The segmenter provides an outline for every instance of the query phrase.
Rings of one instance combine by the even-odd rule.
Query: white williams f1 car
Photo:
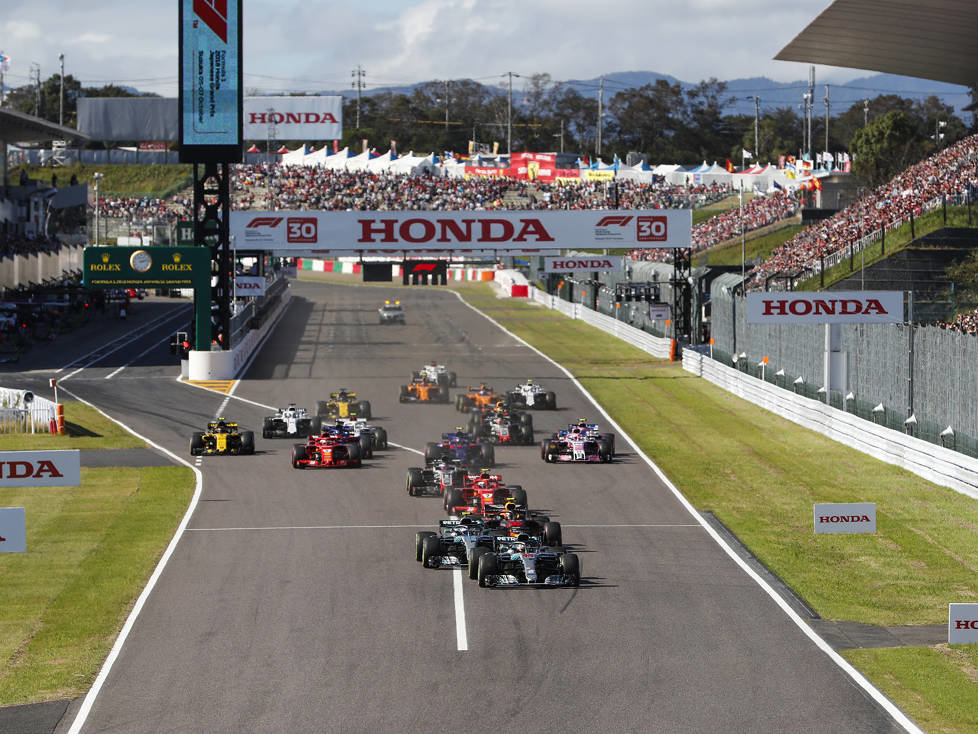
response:
[[[514,408],[530,408],[555,410],[557,406],[555,393],[547,390],[534,383],[532,379],[528,379],[525,383],[516,386],[516,388],[507,392],[506,397],[510,406]]]
[[[273,416],[267,417],[263,419],[262,438],[271,438],[306,437],[321,433],[322,427],[322,421],[320,417],[310,415],[305,409],[297,408],[294,403],[290,403],[287,408],[281,409]]]

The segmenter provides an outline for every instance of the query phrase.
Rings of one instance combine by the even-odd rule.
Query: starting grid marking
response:
[[[226,395],[230,394],[238,380],[183,380],[182,378],[181,382],[197,387],[221,393]]]

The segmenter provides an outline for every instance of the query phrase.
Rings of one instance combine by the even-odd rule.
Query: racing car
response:
[[[395,301],[385,300],[385,304],[378,309],[380,324],[405,324],[405,314],[401,306],[400,301]]]
[[[455,432],[442,434],[441,442],[428,442],[425,449],[425,464],[430,464],[440,460],[449,460],[456,459],[464,466],[471,466],[490,467],[494,465],[494,447],[487,442],[480,442],[476,438],[459,427]]]
[[[468,564],[469,558],[473,556],[473,549],[482,547],[484,551],[493,550],[495,535],[506,533],[490,529],[490,525],[480,518],[466,517],[459,519],[441,521],[437,532],[427,531],[416,532],[416,559],[426,568],[455,567]]]
[[[362,454],[367,458],[372,458],[373,450],[384,450],[388,448],[387,430],[382,427],[369,425],[366,420],[354,415],[348,418],[337,418],[333,427],[360,439]]]
[[[399,403],[411,402],[449,403],[450,398],[446,386],[439,382],[432,381],[425,375],[413,379],[411,385],[400,385]]]
[[[509,520],[517,517],[511,513],[519,511],[525,514],[527,506],[527,493],[520,485],[507,486],[503,483],[500,475],[493,475],[484,470],[473,480],[466,481],[461,488],[450,488],[445,490],[443,504],[448,515],[459,515],[472,514]]]
[[[338,435],[325,433],[317,436],[310,436],[306,444],[295,444],[292,449],[291,464],[296,469],[342,467],[360,468],[362,464],[362,456],[359,443]]]
[[[254,435],[252,431],[240,431],[238,423],[221,418],[208,422],[206,432],[193,432],[190,443],[190,452],[191,456],[206,455],[224,455],[255,454]]]
[[[297,408],[294,403],[290,403],[287,408],[279,409],[274,416],[263,418],[262,438],[293,437],[304,438],[321,432],[322,422],[320,416],[311,416],[304,408]]]
[[[441,460],[422,468],[412,467],[407,470],[406,490],[410,496],[420,496],[426,494],[432,494],[443,495],[446,489],[464,486],[468,478],[467,472],[457,460],[447,461]]]
[[[469,386],[466,392],[456,396],[456,409],[462,412],[468,412],[473,408],[481,408],[484,406],[491,406],[499,402],[504,400],[502,396],[496,394],[491,387],[483,383],[477,387]]]
[[[546,390],[534,383],[532,379],[528,379],[525,383],[519,384],[514,389],[507,392],[506,396],[510,406],[518,408],[530,408],[555,410],[557,406],[555,393]]]
[[[570,424],[568,429],[557,432],[549,439],[542,441],[540,446],[541,458],[548,463],[567,462],[611,462],[615,454],[614,434],[599,433],[597,424],[589,424],[582,418],[577,424]]]
[[[339,391],[331,393],[328,401],[318,401],[316,411],[318,416],[332,418],[347,418],[354,415],[369,421],[371,415],[371,407],[368,400],[357,400],[357,394],[341,388]]]
[[[424,366],[419,370],[412,372],[412,379],[415,380],[423,376],[427,377],[430,381],[435,382],[444,387],[457,387],[457,381],[456,373],[447,370],[446,366],[432,362]]]
[[[534,441],[532,417],[529,413],[509,410],[500,402],[490,409],[479,411],[473,407],[468,424],[468,431],[480,439],[495,444],[526,445],[533,445]]]
[[[480,587],[512,586],[523,585],[566,586],[577,587],[580,583],[580,563],[577,554],[565,552],[560,548],[539,544],[527,535],[523,534],[516,537],[496,537],[493,542],[493,548],[480,553],[474,548],[472,555],[477,555],[476,576]]]

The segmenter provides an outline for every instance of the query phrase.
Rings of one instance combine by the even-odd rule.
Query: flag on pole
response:
[[[777,190],[781,191],[785,188],[775,180],[774,182],[773,180],[773,187]]]
[[[6,55],[0,50],[0,71],[4,72],[9,71],[10,56]]]
[[[822,190],[822,185],[820,181],[817,177],[813,177],[811,184],[813,190]]]
[[[726,163],[725,167],[727,172],[734,172],[734,167],[730,159],[726,159]]]
[[[753,157],[751,152],[746,150],[747,149],[743,149],[742,156],[743,158],[748,159],[752,159],[752,156]]]

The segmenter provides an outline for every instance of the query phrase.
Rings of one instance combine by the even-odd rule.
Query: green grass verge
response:
[[[0,488],[0,506],[25,507],[27,519],[27,553],[0,555],[0,588],[4,602],[0,608],[0,706],[72,698],[83,694],[91,685],[125,619],[172,536],[192,496],[195,476],[188,467],[115,468],[83,469],[80,487]]]
[[[496,299],[487,285],[460,291],[466,300],[570,370],[699,510],[712,510],[764,562],[826,619],[855,621],[875,625],[945,624],[948,601],[978,601],[978,502],[799,427],[685,372],[680,365],[654,358],[598,330],[553,312],[541,321],[539,306]],[[942,653],[937,647],[853,651],[852,660],[904,710],[923,721],[939,721],[933,731],[975,731],[978,646],[965,646],[964,660]],[[879,528],[875,535],[813,535],[813,502],[877,502]]]
[[[77,163],[65,167],[51,168],[29,165],[12,167],[9,176],[11,182],[18,182],[21,170],[26,170],[29,178],[49,183],[53,174],[57,175],[59,186],[67,186],[73,174],[80,183],[86,183],[92,188],[94,183],[93,174],[100,171],[104,176],[99,185],[100,196],[147,196],[155,198],[164,198],[192,184],[192,167],[188,165],[102,165]]]
[[[0,488],[0,507],[25,507],[27,522],[27,553],[0,555],[0,692],[0,706],[77,697],[88,690],[131,608],[171,538],[192,496],[195,480],[189,467],[141,468],[83,468],[79,487]],[[83,403],[65,402],[67,435],[0,434],[0,450],[136,448],[146,444]]]
[[[740,242],[732,242],[725,245],[711,248],[694,256],[693,261],[695,266],[733,266],[740,265],[745,258],[749,270],[751,262],[768,259],[772,252],[804,228],[800,225],[791,225],[780,230],[759,236],[752,237],[748,235],[745,239],[744,253]]]
[[[956,734],[970,734],[978,730],[978,645],[939,645],[928,648],[895,648],[845,651],[844,656],[871,679],[889,697],[893,700],[926,731]]]
[[[133,448],[145,447],[145,443],[112,421],[104,417],[93,408],[80,402],[65,402],[65,422],[66,432],[63,436],[46,433],[27,434],[19,433],[0,433],[0,450],[110,449]]]
[[[876,242],[868,246],[864,252],[855,253],[851,264],[848,258],[825,271],[823,279],[817,276],[801,282],[796,286],[796,290],[815,291],[831,285],[848,277],[865,266],[869,266],[903,249],[915,239],[944,227],[978,227],[978,208],[969,215],[968,207],[947,207],[947,219],[945,224],[943,209],[939,208],[915,219],[912,237],[910,224],[906,223],[886,234],[885,244]]]

